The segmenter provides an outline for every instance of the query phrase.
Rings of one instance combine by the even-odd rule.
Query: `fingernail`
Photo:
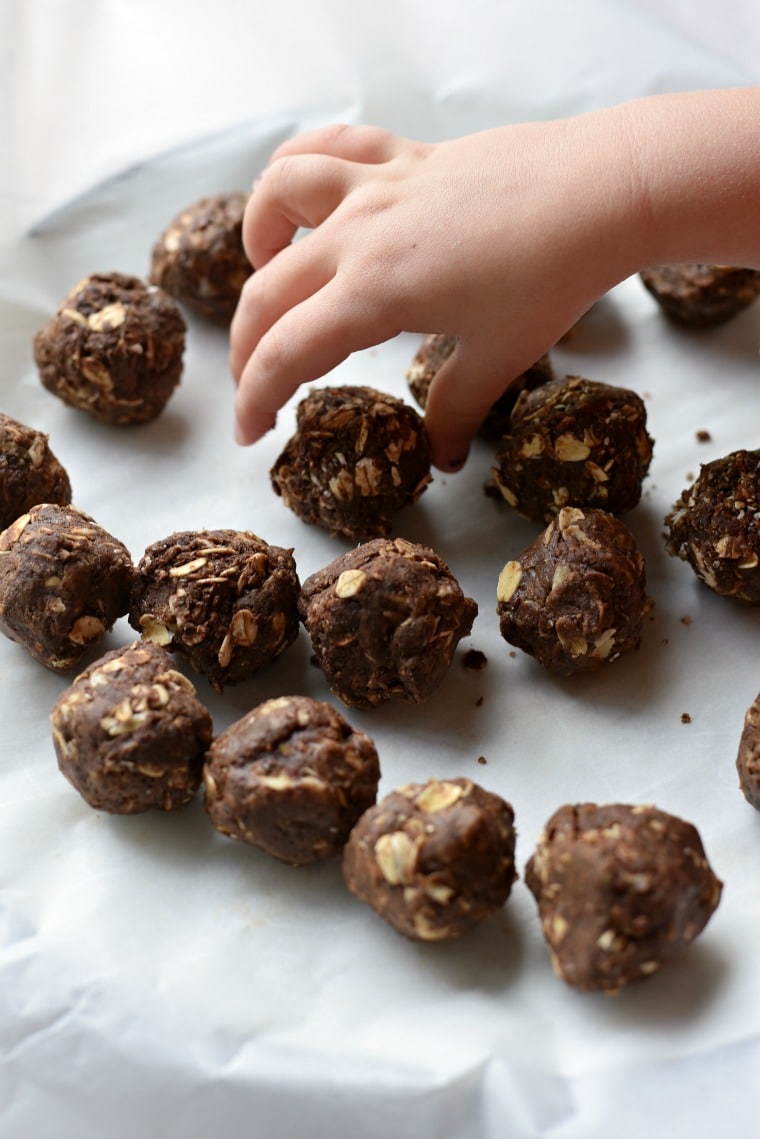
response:
[[[462,469],[467,459],[467,455],[451,459],[446,462],[446,470],[453,473]]]

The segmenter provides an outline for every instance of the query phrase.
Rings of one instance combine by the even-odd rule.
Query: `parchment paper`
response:
[[[667,324],[636,278],[605,296],[553,355],[556,369],[635,388],[646,400],[656,453],[640,507],[625,517],[645,555],[653,611],[640,650],[594,676],[560,682],[499,638],[495,609],[497,573],[537,531],[483,494],[493,449],[478,442],[462,474],[437,477],[418,505],[399,516],[397,532],[439,551],[481,611],[441,689],[424,706],[343,712],[377,742],[384,794],[403,781],[465,774],[509,799],[516,812],[520,872],[548,815],[568,800],[652,802],[695,823],[726,891],[700,941],[678,963],[615,999],[575,994],[553,976],[532,899],[521,879],[504,911],[457,944],[420,946],[405,941],[344,891],[338,861],[296,871],[213,832],[199,801],[173,816],[110,817],[89,808],[56,769],[47,715],[67,681],[46,671],[5,639],[0,644],[0,1131],[3,1139],[110,1139],[218,1136],[482,1139],[758,1136],[753,1087],[760,1060],[760,896],[756,885],[760,820],[739,793],[734,764],[744,711],[760,689],[758,613],[714,596],[663,549],[663,516],[703,463],[738,447],[760,447],[760,311],[756,306],[715,332],[680,332]],[[218,5],[204,56],[200,9],[107,3],[7,5],[0,14],[13,95],[0,280],[1,410],[45,431],[71,476],[75,502],[139,555],[150,542],[182,528],[241,527],[293,549],[302,579],[348,547],[292,516],[269,487],[268,471],[294,427],[294,399],[273,434],[249,451],[231,443],[231,392],[225,334],[191,318],[184,380],[159,421],[138,429],[108,429],[65,407],[40,387],[31,358],[30,341],[75,281],[94,271],[146,272],[152,242],[175,212],[208,192],[248,187],[276,143],[296,130],[333,119],[379,122],[430,139],[513,119],[570,113],[647,91],[747,81],[747,38],[760,24],[741,3],[733,56],[686,31],[677,5],[605,4],[513,3],[348,5]],[[194,677],[219,731],[267,696],[298,692],[333,700],[303,634],[272,668],[220,697]],[[407,334],[349,360],[324,382],[366,383],[409,399],[404,374],[421,339]],[[134,639],[123,619],[92,656]],[[461,659],[470,646],[487,654],[484,671],[466,672]],[[152,114],[148,96],[161,89],[166,101]],[[242,72],[249,56],[261,71]]]

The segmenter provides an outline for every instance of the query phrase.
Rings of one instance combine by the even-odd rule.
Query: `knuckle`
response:
[[[287,346],[277,324],[275,324],[265,334],[258,343],[256,350],[256,366],[258,375],[265,380],[282,371],[287,359]]]
[[[298,156],[285,154],[273,158],[266,170],[266,174],[262,182],[262,188],[270,191],[284,187],[292,177],[294,164],[298,162]]]
[[[356,132],[360,128],[344,123],[341,122],[328,125],[324,130],[324,141],[327,146],[333,146],[340,142],[346,137]]]
[[[254,271],[246,280],[241,290],[238,302],[238,310],[242,313],[249,313],[253,312],[257,309],[261,292],[261,282],[260,275]]]

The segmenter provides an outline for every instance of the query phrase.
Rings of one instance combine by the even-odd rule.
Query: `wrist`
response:
[[[760,227],[756,206],[757,189],[760,184],[760,150],[756,144],[760,119],[760,88],[729,89],[647,97],[613,109],[610,113],[617,120],[629,154],[629,191],[630,235],[627,244],[630,272],[653,266],[687,261],[760,267]]]

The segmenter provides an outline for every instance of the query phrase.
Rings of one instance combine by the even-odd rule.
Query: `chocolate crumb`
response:
[[[479,756],[477,762],[482,765],[486,765],[487,761],[486,757],[482,756]]]
[[[695,431],[695,436],[698,442],[709,442],[713,439],[709,431],[702,429]]]
[[[484,697],[482,695],[476,700],[475,705],[477,707],[481,707],[484,701]]]
[[[691,617],[689,615],[685,615],[680,618],[681,623],[685,626],[691,625],[692,621]]]
[[[479,671],[486,667],[488,662],[486,656],[482,651],[475,649],[469,649],[464,655],[462,662],[464,668],[470,671]]]
[[[681,723],[688,724],[692,722],[691,715],[687,712],[683,712],[681,715]]]

